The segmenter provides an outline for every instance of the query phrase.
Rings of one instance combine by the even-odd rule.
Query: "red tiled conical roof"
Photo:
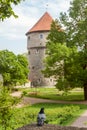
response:
[[[51,24],[53,20],[51,16],[50,16],[48,12],[45,12],[45,13],[33,27],[26,33],[27,36],[27,34],[32,32],[45,31],[49,31],[51,27]]]

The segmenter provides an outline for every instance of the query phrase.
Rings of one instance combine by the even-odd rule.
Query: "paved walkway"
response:
[[[80,127],[87,128],[87,109],[75,122],[70,126],[72,126],[82,128]]]
[[[21,103],[17,105],[19,106],[16,107],[21,107],[26,105],[38,103],[44,103],[42,102],[47,103],[49,102],[50,103],[57,103],[70,104],[83,104],[87,105],[87,101],[71,101],[73,102],[69,101],[58,101],[43,99],[28,97],[24,97]],[[73,124],[71,126],[82,128],[82,127],[87,128],[87,109]],[[17,93],[11,94],[14,96],[18,96],[22,93],[15,92]]]

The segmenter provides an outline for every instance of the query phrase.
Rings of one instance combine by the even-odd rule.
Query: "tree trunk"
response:
[[[84,84],[84,100],[87,100],[87,80]],[[86,63],[83,67],[83,70],[87,70],[87,65]],[[84,47],[84,49],[87,49],[87,42]],[[87,60],[87,57],[84,59]]]
[[[84,100],[87,100],[87,83],[85,84],[84,85]]]

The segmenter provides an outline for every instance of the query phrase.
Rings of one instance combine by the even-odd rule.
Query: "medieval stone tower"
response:
[[[29,79],[31,82],[33,86],[45,86],[52,85],[53,83],[52,79],[51,78],[49,79],[45,78],[41,71],[44,67],[44,65],[43,60],[45,56],[46,45],[47,39],[46,39],[49,33],[51,25],[53,19],[52,18],[49,14],[50,13],[46,12],[45,13],[33,27],[26,33],[27,39],[27,47],[28,51],[29,65],[29,71],[30,69],[29,75]]]

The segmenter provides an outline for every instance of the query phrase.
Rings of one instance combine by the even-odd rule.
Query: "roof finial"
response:
[[[46,5],[46,12],[48,9],[48,2]]]

